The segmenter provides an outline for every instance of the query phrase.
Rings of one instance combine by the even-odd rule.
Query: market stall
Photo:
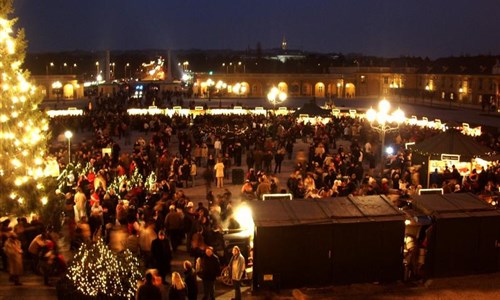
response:
[[[344,283],[386,281],[394,281],[402,278],[402,255],[401,251],[404,238],[404,214],[394,207],[386,197],[378,196],[355,197],[353,196],[337,198],[260,201],[251,203],[255,226],[254,241],[254,257],[253,284],[256,289],[272,286],[277,287],[297,287],[309,285],[327,285],[333,283]]]
[[[410,201],[413,209],[407,211],[409,216],[406,229],[406,236],[414,238],[419,250],[420,258],[417,258],[415,270],[419,270],[419,275],[427,277],[441,277],[456,276],[495,272],[500,271],[500,211],[485,203],[476,196],[468,193],[453,193],[447,194],[412,195]]]
[[[473,168],[479,168],[479,157],[482,161],[487,160],[491,157],[492,151],[491,149],[478,143],[471,137],[463,134],[456,130],[450,130],[443,132],[414,145],[408,146],[412,151],[412,165],[421,165],[420,172],[421,184],[425,187],[430,187],[430,174],[437,169],[439,176],[443,178],[447,169],[451,171],[453,166],[458,170],[461,176],[468,176]]]

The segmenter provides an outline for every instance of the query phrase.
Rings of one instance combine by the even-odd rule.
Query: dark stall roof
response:
[[[451,193],[447,194],[443,194],[416,195],[411,196],[413,207],[417,210],[427,215],[433,216],[437,218],[462,218],[482,216],[500,216],[500,212],[471,193]]]
[[[310,116],[308,117],[323,116],[331,116],[331,110],[328,110],[324,109],[317,105],[315,101],[310,101],[312,102],[306,103],[300,108],[294,112],[294,116],[298,117],[301,114],[306,114]]]
[[[478,143],[471,137],[465,135],[456,130],[448,130],[448,131],[438,134],[419,143],[411,147],[411,149],[415,150],[425,155],[434,156],[438,156],[441,154],[454,154],[461,155],[461,158],[470,159],[477,156],[481,156],[483,157],[493,152],[491,149]]]
[[[266,227],[319,224],[340,223],[381,222],[384,221],[399,221],[404,220],[404,214],[392,205],[388,199],[384,196],[374,196],[358,197],[350,196],[346,197],[317,199],[274,200],[251,202],[254,222],[257,227]]]

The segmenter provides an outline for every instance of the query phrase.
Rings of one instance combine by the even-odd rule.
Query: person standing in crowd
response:
[[[184,280],[186,284],[188,300],[196,300],[197,298],[198,291],[196,273],[192,266],[191,262],[189,260],[185,260],[183,263],[184,273]]]
[[[153,267],[157,269],[162,280],[164,282],[167,275],[171,273],[171,268],[172,252],[170,240],[166,236],[164,231],[160,230],[156,239],[152,241],[151,249],[152,263]]]
[[[243,277],[246,265],[245,259],[241,253],[239,246],[234,246],[232,250],[232,256],[230,260],[228,265],[229,269],[229,274],[231,278],[233,283],[233,287],[235,291],[235,295],[234,300],[241,300],[241,281]]]
[[[8,272],[10,276],[9,279],[11,281],[16,285],[22,285],[19,278],[22,274],[23,270],[23,265],[21,243],[14,232],[10,232],[8,236],[7,240],[5,241],[3,249],[7,257],[8,262],[7,267],[8,265]]]
[[[160,289],[156,286],[154,284],[153,280],[153,276],[151,273],[147,273],[145,277],[145,282],[139,287],[137,291],[136,298],[138,300],[162,300]]]
[[[224,165],[221,159],[218,159],[218,163],[215,164],[214,168],[217,184],[217,188],[223,188],[224,184]]]
[[[170,287],[169,292],[169,300],[185,300],[187,296],[188,293],[186,285],[181,276],[179,272],[174,272],[173,271],[171,280],[172,284]]]
[[[80,221],[82,217],[87,216],[86,210],[86,206],[87,198],[86,196],[83,192],[82,188],[78,187],[76,192],[74,196],[74,203],[75,203],[74,207],[75,221],[78,222]]]
[[[169,205],[169,213],[166,215],[164,225],[166,232],[167,232],[172,244],[172,248],[173,252],[176,252],[178,247],[182,242],[183,237],[184,233],[183,228],[184,222],[183,217],[176,209],[175,205]]]
[[[220,262],[218,257],[213,251],[213,247],[208,246],[205,251],[205,255],[198,259],[196,267],[198,276],[202,279],[203,285],[203,293],[204,291],[203,300],[211,300],[215,299],[215,282],[216,278],[220,273]]]

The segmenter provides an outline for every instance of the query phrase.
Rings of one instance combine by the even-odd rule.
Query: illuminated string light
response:
[[[23,60],[25,55],[24,50],[26,45],[23,34],[14,33],[13,27],[16,19],[11,19],[9,15],[13,12],[12,0],[2,2],[3,7],[0,11],[0,89],[2,93],[0,100],[0,203],[9,206],[8,210],[14,210],[18,213],[31,213],[44,202],[48,200],[43,184],[38,181],[43,181],[45,165],[44,155],[49,133],[48,122],[44,113],[37,108],[43,99],[42,95],[31,82],[28,71],[22,70]],[[1,213],[12,213],[9,211],[2,211]]]
[[[119,254],[114,253],[104,244],[101,239],[95,243],[82,245],[76,254],[72,262],[68,269],[66,276],[80,293],[93,297],[103,296],[114,297],[123,297],[129,299],[134,298],[137,284],[141,277],[138,260],[127,250]]]

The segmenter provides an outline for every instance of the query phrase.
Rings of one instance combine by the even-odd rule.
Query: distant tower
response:
[[[283,50],[287,50],[287,45],[286,38],[284,35],[281,43],[281,49]]]

